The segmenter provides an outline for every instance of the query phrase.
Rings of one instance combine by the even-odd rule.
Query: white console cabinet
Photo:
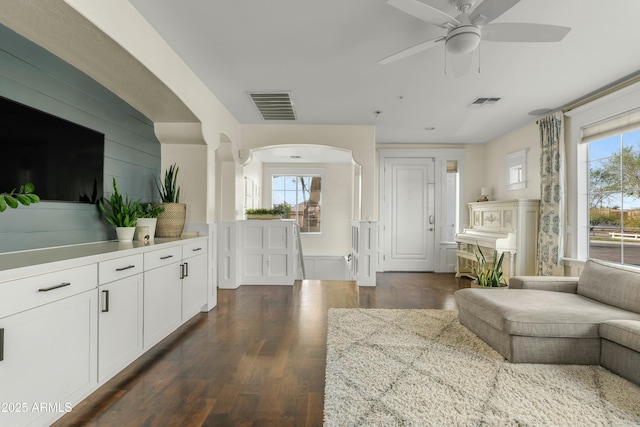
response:
[[[149,245],[139,242],[124,244],[116,242],[103,242],[5,254],[0,254],[0,425],[12,427],[50,425],[151,347],[160,341],[200,311],[208,309],[208,239],[204,237],[179,239],[157,239]]]
[[[138,254],[99,263],[99,286],[98,290],[99,312],[98,325],[99,329],[98,382],[103,383],[139,356],[143,350],[143,254]]]
[[[145,269],[144,278],[144,348],[148,349],[157,343],[181,324],[182,318],[182,291],[181,276],[182,248],[178,246],[145,253],[144,258]]]
[[[0,426],[46,425],[71,410],[73,405],[93,390],[96,384],[97,342],[97,293],[97,267],[93,264],[12,281],[0,287],[0,406]]]
[[[182,321],[184,322],[200,312],[207,302],[207,257],[207,247],[206,242],[200,242],[183,245],[183,258],[181,274],[182,280]]]

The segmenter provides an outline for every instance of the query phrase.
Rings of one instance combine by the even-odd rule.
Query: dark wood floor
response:
[[[141,357],[62,418],[55,426],[321,426],[323,421],[323,401],[328,309],[334,307],[456,309],[453,292],[469,286],[469,279],[455,279],[454,274],[414,273],[378,273],[376,288],[359,288],[348,281],[302,281],[292,286],[242,286],[236,290],[218,290],[218,307],[211,311],[197,316]]]

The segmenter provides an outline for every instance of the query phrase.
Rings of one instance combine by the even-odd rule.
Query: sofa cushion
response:
[[[557,292],[523,289],[512,290],[508,289],[469,289],[458,290],[454,295],[460,311],[465,310],[502,332],[512,335],[539,337],[558,337],[599,338],[599,324],[612,319],[631,319],[640,321],[640,314],[631,312],[604,304],[581,295]]]
[[[613,342],[631,349],[640,352],[640,321],[626,320],[613,320],[603,323],[600,327],[600,334],[602,338]]]
[[[587,261],[578,281],[577,293],[584,296],[603,303],[638,313],[640,313],[640,269],[593,260]]]

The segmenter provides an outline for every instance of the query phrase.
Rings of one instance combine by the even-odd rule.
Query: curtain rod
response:
[[[640,71],[615,82],[596,91],[596,92],[577,100],[561,109],[564,114],[576,108],[598,99],[634,84],[640,82]]]

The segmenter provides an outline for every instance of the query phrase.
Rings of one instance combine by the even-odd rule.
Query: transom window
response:
[[[322,179],[321,175],[311,174],[274,174],[272,177],[272,202],[273,206],[285,203],[291,207],[289,219],[295,219],[299,225],[301,233],[320,233],[322,221],[322,198],[321,183]]]
[[[589,257],[618,263],[640,265],[640,129],[601,138],[588,143],[588,175],[589,241]]]

